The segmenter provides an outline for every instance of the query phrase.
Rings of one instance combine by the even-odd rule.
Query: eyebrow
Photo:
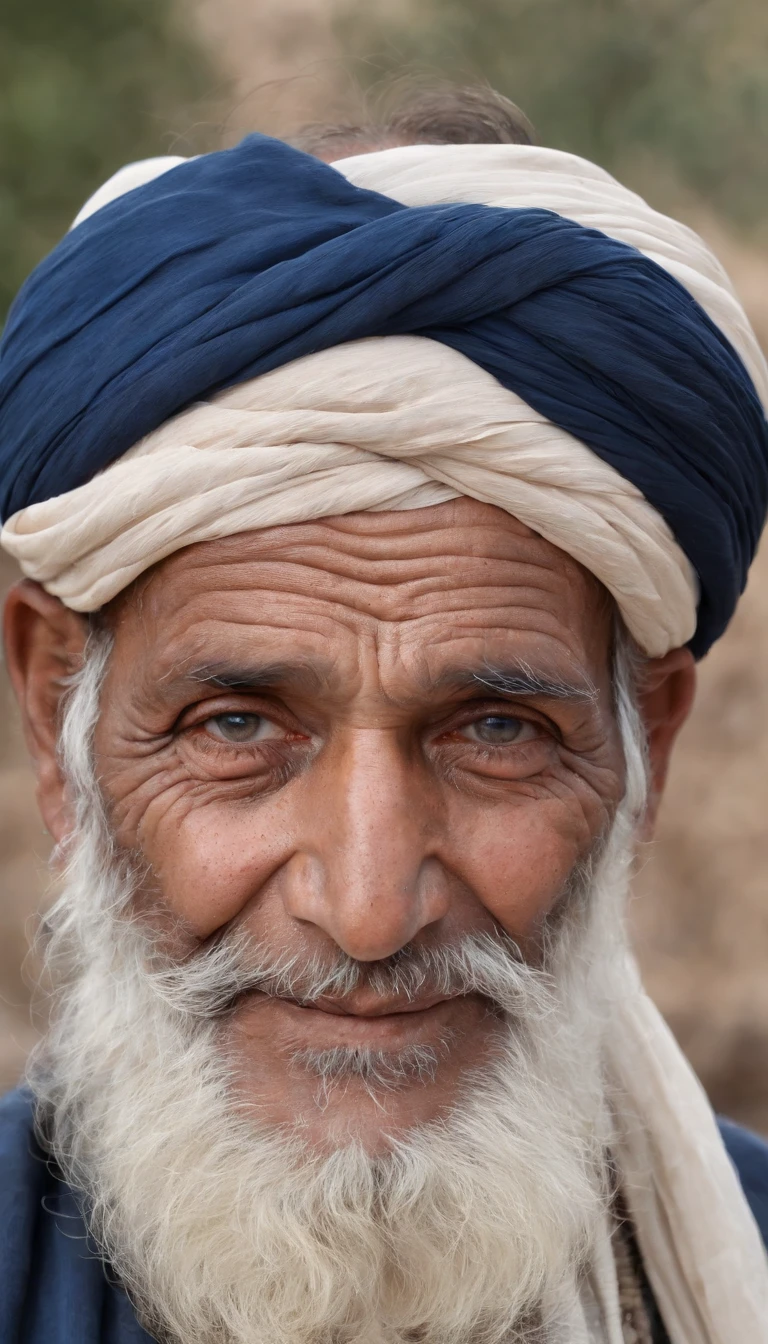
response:
[[[598,698],[597,688],[585,674],[572,680],[538,671],[522,660],[510,665],[484,663],[481,668],[461,667],[444,670],[426,687],[430,692],[441,691],[483,690],[499,696],[514,698],[534,698],[594,704]],[[277,662],[261,665],[236,665],[218,661],[193,667],[185,675],[197,684],[217,690],[240,692],[267,690],[286,684],[310,691],[318,691],[328,684],[331,674],[331,664],[308,662]]]
[[[461,689],[474,687],[486,689],[497,695],[515,698],[537,698],[574,701],[582,703],[595,703],[598,698],[597,688],[585,674],[577,680],[571,680],[537,671],[521,660],[510,666],[505,665],[485,664],[481,670],[463,669],[450,670],[441,675],[435,684],[436,688],[445,688]]]
[[[303,662],[277,662],[261,665],[235,665],[223,662],[213,662],[194,667],[186,672],[186,677],[197,684],[220,690],[241,691],[255,691],[268,689],[288,683],[314,690],[320,689],[327,682],[327,668],[325,676],[321,666]]]

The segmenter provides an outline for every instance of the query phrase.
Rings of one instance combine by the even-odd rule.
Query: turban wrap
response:
[[[74,228],[26,282],[12,310],[0,349],[0,504],[4,545],[34,577],[76,610],[94,610],[157,560],[189,543],[256,527],[364,509],[408,508],[465,493],[507,509],[589,568],[613,594],[629,628],[649,654],[685,643],[701,656],[724,629],[743,588],[768,504],[768,373],[751,329],[719,265],[694,233],[654,211],[595,166],[568,154],[525,146],[413,146],[325,164],[274,140],[252,135],[236,148],[187,161],[156,160],[124,170],[89,203]]]

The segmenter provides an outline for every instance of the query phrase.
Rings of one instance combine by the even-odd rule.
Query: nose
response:
[[[302,819],[302,834],[283,874],[283,899],[288,915],[323,930],[345,953],[364,962],[389,957],[449,912],[450,877],[436,854],[437,820],[425,777],[396,740],[395,735],[384,730],[357,730],[328,754],[321,768],[315,767],[304,778],[303,799],[297,801]]]

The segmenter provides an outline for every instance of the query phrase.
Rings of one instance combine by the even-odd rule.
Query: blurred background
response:
[[[307,122],[356,118],[365,99],[377,101],[392,74],[489,82],[522,106],[534,124],[539,142],[591,156],[661,208],[679,214],[706,236],[728,268],[764,346],[768,350],[768,6],[761,0],[477,0],[267,0],[5,0],[0,22],[0,320],[23,277],[64,232],[83,201],[109,174],[131,159],[165,153],[190,154],[233,143],[250,129],[286,136]],[[698,703],[677,752],[656,841],[642,857],[631,918],[646,981],[719,1109],[768,1134],[768,633],[768,546],[764,546],[730,632],[701,665]],[[15,1083],[32,1040],[28,983],[34,968],[23,965],[36,914],[48,897],[47,842],[35,812],[34,783],[11,698],[3,679],[0,725],[0,1088]],[[0,561],[2,591],[16,577],[7,557]]]

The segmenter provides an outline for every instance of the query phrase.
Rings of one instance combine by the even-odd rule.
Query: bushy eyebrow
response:
[[[487,687],[497,694],[513,696],[538,697],[561,700],[574,700],[587,703],[595,703],[599,697],[597,687],[586,675],[578,680],[567,680],[546,675],[536,671],[523,662],[512,668],[489,666],[481,673],[473,673],[473,680],[481,686]]]
[[[435,678],[424,683],[424,691],[429,694],[440,692],[483,691],[499,696],[514,698],[534,698],[585,703],[594,703],[598,698],[597,689],[584,673],[573,679],[567,679],[534,669],[523,660],[509,665],[502,665],[485,662],[479,667],[463,666],[445,669]],[[199,685],[215,690],[238,692],[254,692],[288,685],[312,693],[327,687],[332,676],[331,664],[313,661],[283,661],[260,665],[237,665],[218,661],[197,666],[186,671],[186,678]]]

